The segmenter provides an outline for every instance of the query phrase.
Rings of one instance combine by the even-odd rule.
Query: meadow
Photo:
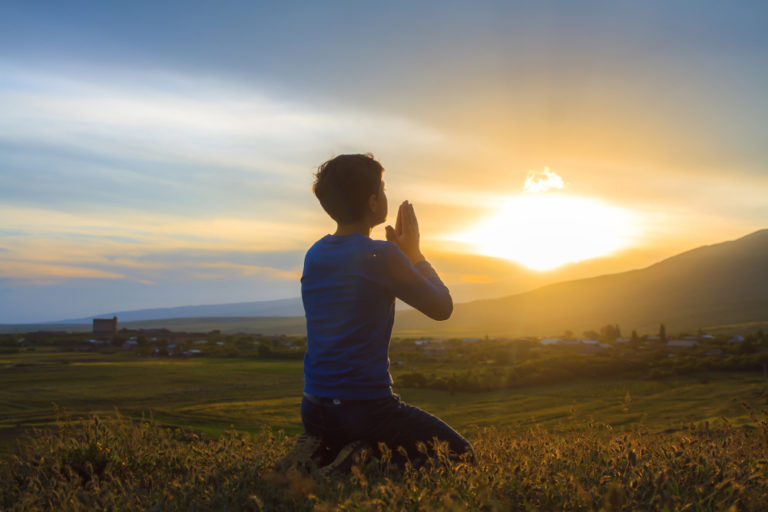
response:
[[[654,508],[676,510],[761,510],[768,487],[768,435],[765,381],[761,372],[717,372],[654,379],[636,378],[581,379],[563,383],[485,392],[453,392],[431,389],[395,388],[406,401],[435,413],[464,433],[475,445],[480,463],[476,466],[450,464],[399,472],[362,462],[358,471],[326,481],[294,475],[274,475],[269,470],[301,430],[298,409],[303,381],[301,361],[277,361],[236,358],[140,358],[126,351],[110,354],[65,352],[45,348],[0,355],[0,472],[5,473],[2,510],[65,509],[247,510],[422,509],[547,510],[552,507],[578,510]],[[407,368],[393,367],[395,381]]]
[[[215,437],[230,429],[246,432],[256,432],[267,426],[293,435],[302,431],[298,411],[303,383],[302,361],[262,360],[239,358],[140,358],[130,353],[100,354],[41,350],[0,355],[0,441],[3,453],[10,453],[15,439],[24,429],[49,425],[56,421],[57,409],[75,417],[93,414],[107,416],[118,410],[122,415],[135,418],[150,417],[163,424],[193,428]],[[397,388],[398,378],[412,368],[393,366],[396,391],[408,402],[431,411],[460,428],[472,426],[514,426],[524,428],[540,425],[554,429],[566,429],[572,422],[599,421],[618,429],[632,428],[636,423],[655,430],[679,429],[681,425],[706,421],[715,426],[725,418],[734,425],[749,424],[751,420],[742,402],[757,410],[766,405],[765,381],[759,372],[714,372],[708,375],[696,374],[662,379],[634,378],[584,379],[548,385],[483,392],[450,392],[431,389]],[[448,371],[447,363],[420,363],[421,371]]]

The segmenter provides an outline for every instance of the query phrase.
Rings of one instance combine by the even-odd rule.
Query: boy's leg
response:
[[[322,437],[324,444],[340,455],[342,447],[349,448],[349,456],[337,457],[333,462],[334,466],[348,465],[353,456],[366,446],[374,448],[381,442],[386,443],[393,451],[393,462],[400,464],[405,460],[396,451],[398,446],[403,446],[412,462],[425,458],[418,450],[418,444],[423,443],[428,446],[429,454],[433,454],[431,446],[433,438],[447,443],[453,459],[469,452],[473,459],[473,451],[470,443],[442,420],[416,407],[411,406],[400,400],[397,395],[386,399],[360,402],[343,402],[338,405],[327,405],[315,404],[305,398],[302,402],[302,419],[307,434]]]
[[[327,443],[326,434],[325,415],[321,405],[312,403],[306,397],[302,399],[301,414],[305,432],[298,437],[294,445],[285,456],[280,459],[275,465],[275,470],[283,473],[293,469],[306,473],[311,472],[324,465],[334,457]]]
[[[425,443],[431,452],[431,443],[433,438],[447,443],[453,458],[457,458],[467,453],[474,459],[474,454],[471,444],[462,436],[447,424],[435,416],[425,411],[401,401],[399,397],[395,397],[377,412],[378,425],[371,433],[372,440],[383,441],[393,450],[400,446],[404,447],[410,457],[419,457],[417,446],[421,442]]]

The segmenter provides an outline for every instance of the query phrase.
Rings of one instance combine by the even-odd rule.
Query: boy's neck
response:
[[[359,234],[370,237],[371,227],[368,223],[364,222],[358,222],[360,223],[346,224],[337,224],[337,229],[333,236],[343,236],[353,234]]]

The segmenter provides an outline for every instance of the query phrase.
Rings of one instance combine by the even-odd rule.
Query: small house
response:
[[[130,350],[138,346],[138,342],[134,339],[130,339],[125,342],[124,342],[122,346],[123,350]]]
[[[93,318],[93,334],[116,334],[118,331],[118,321],[116,315],[111,319],[105,319]]]
[[[689,339],[676,339],[667,341],[667,348],[694,348],[699,346],[699,341],[694,339],[693,340]]]

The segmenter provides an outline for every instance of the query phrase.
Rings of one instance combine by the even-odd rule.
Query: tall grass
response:
[[[444,452],[426,467],[398,470],[369,457],[349,473],[319,480],[293,473],[282,475],[271,472],[272,465],[290,448],[292,437],[266,429],[255,435],[233,432],[215,441],[189,430],[162,427],[157,422],[116,418],[61,419],[55,429],[34,431],[18,443],[15,455],[0,462],[0,510],[36,510],[79,511],[102,510],[301,510],[608,510],[676,510],[707,511],[768,509],[768,421],[758,421],[759,428],[693,426],[682,431],[660,434],[641,431],[617,433],[606,425],[585,423],[566,433],[552,433],[540,428],[523,431],[501,428],[477,428],[469,434],[478,458],[477,464],[451,463]]]

